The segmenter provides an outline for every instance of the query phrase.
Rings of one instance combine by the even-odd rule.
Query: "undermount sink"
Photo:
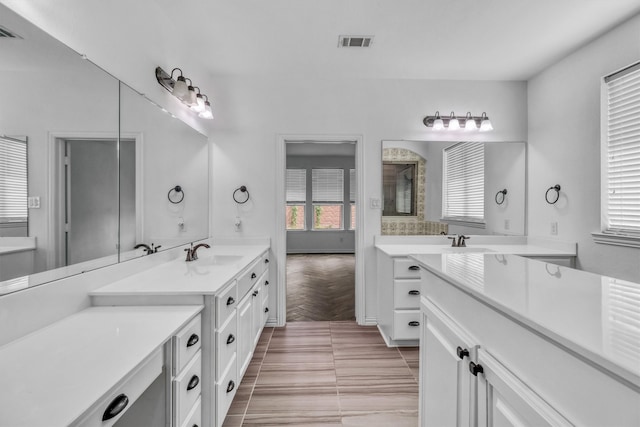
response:
[[[495,252],[490,249],[479,247],[448,247],[443,249],[444,254],[445,253],[460,253],[473,252],[477,253],[486,252]]]
[[[232,264],[241,260],[244,257],[240,255],[215,255],[211,256],[205,257],[199,259],[198,263],[206,265],[225,265]]]

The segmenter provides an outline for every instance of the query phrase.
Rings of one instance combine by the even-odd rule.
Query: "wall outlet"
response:
[[[552,235],[557,235],[558,233],[558,223],[556,222],[551,222],[550,233]]]
[[[504,222],[504,228],[505,230],[509,230],[510,228],[510,221],[509,219],[505,219]]]

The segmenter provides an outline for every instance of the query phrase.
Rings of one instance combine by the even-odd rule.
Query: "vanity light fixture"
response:
[[[199,117],[206,119],[213,119],[210,103],[207,96],[201,93],[199,88],[193,85],[192,81],[188,78],[183,76],[181,68],[174,68],[169,74],[160,67],[156,67],[155,73],[158,83],[182,102],[186,105],[193,111],[197,113]],[[181,74],[174,79],[173,75],[177,70]]]
[[[493,130],[493,125],[484,111],[481,116],[474,116],[469,112],[464,116],[456,116],[453,111],[449,117],[441,117],[438,111],[436,111],[435,115],[426,116],[422,121],[425,126],[434,130],[444,130],[455,131],[463,129],[466,131],[489,131]],[[464,122],[464,127],[461,126]]]

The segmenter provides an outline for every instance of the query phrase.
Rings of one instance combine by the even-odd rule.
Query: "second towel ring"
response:
[[[559,184],[555,184],[557,185],[551,187],[546,191],[545,195],[545,199],[547,203],[551,204],[555,204],[559,199],[561,187]],[[549,193],[552,189],[556,191],[556,195],[555,200],[551,201],[549,199]]]
[[[177,185],[176,186],[170,189],[167,196],[169,201],[174,204],[178,204],[182,202],[183,201],[185,196],[184,192],[181,187],[181,186]],[[173,191],[176,194],[181,194],[181,197],[177,200],[173,200],[171,196]]]
[[[495,201],[498,205],[502,205],[504,203],[506,194],[507,194],[507,189],[503,189],[503,190],[497,192],[495,196]],[[498,195],[502,194],[502,196],[501,197]]]
[[[235,202],[239,204],[243,204],[247,202],[249,200],[250,196],[246,186],[243,185],[235,190],[233,194],[233,198]],[[237,192],[246,193],[246,197],[245,200],[241,201],[237,199]]]

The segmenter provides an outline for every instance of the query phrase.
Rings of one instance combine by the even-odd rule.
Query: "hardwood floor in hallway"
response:
[[[292,254],[287,256],[287,321],[324,321],[355,320],[355,256],[351,254]]]
[[[224,424],[225,427],[248,426],[390,426],[398,427],[418,425],[418,348],[387,348],[376,327],[370,326],[362,327],[351,321],[319,322],[292,322],[281,328],[264,328],[253,358],[239,387]]]

